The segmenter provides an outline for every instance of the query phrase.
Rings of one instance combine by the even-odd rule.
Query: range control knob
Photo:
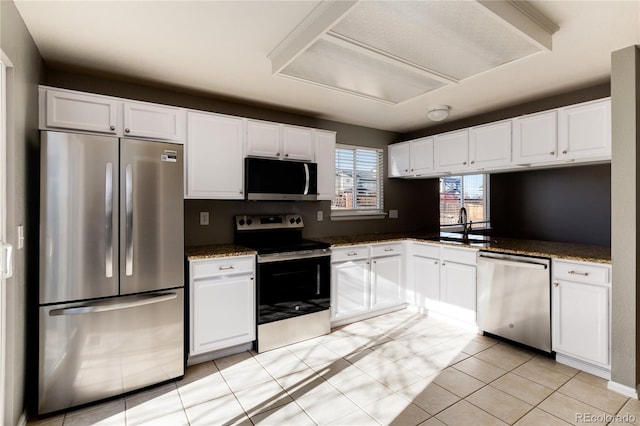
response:
[[[246,223],[248,224],[246,225],[251,225],[252,223],[252,219],[247,219]]]
[[[295,221],[298,225],[301,221],[301,218],[299,217],[298,218],[297,217]]]
[[[243,226],[245,224],[245,220],[241,218],[238,223],[239,223],[240,226]]]
[[[295,220],[292,216],[290,219],[290,223],[293,224],[295,223]]]

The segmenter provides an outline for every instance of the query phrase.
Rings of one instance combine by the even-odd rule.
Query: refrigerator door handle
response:
[[[125,198],[126,220],[125,240],[126,238],[125,247],[125,272],[126,276],[133,276],[133,197],[133,178],[132,165],[127,163],[125,175]]]
[[[174,299],[177,297],[177,293],[173,292],[165,293],[135,296],[124,301],[114,301],[104,302],[104,301],[89,303],[71,307],[58,309],[54,309],[49,312],[49,316],[75,315],[111,311],[124,309],[159,303]]]
[[[113,194],[114,196],[113,187],[113,162],[107,162],[105,172],[105,250],[105,276],[110,279],[113,275]]]

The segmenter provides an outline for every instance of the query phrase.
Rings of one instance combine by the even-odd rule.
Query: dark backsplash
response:
[[[491,221],[497,235],[508,237],[591,244],[609,246],[611,242],[611,164],[602,164],[491,175],[490,186],[491,195],[490,208]]]

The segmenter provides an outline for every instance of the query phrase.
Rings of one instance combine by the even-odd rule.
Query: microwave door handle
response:
[[[310,182],[310,177],[309,168],[307,163],[303,163],[305,175],[305,186],[303,194],[306,195],[308,195],[309,188]]]

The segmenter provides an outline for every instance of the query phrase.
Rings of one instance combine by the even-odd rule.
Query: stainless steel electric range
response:
[[[235,217],[235,243],[257,250],[256,280],[257,290],[257,336],[256,351],[262,352],[325,334],[330,332],[330,244],[302,238],[303,220],[299,214],[287,214],[285,215],[259,216],[244,215]]]

